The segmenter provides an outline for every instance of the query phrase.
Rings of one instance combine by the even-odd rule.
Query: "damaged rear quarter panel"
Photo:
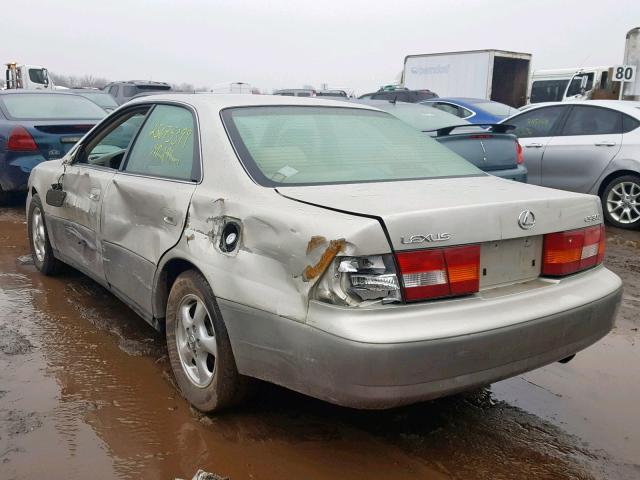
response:
[[[187,259],[199,266],[211,284],[216,296],[299,321],[305,321],[310,291],[335,255],[359,255],[388,253],[389,246],[381,226],[375,219],[354,216],[303,204],[280,196],[275,190],[257,187],[250,202],[240,200],[236,197],[212,198],[199,187],[192,199],[186,227],[182,238],[171,255]],[[230,218],[239,223],[242,228],[238,247],[232,253],[223,253],[219,247],[220,237],[225,221]]]

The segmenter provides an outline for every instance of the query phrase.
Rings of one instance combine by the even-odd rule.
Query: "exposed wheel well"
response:
[[[629,175],[640,176],[639,172],[631,170],[619,170],[614,172],[613,172],[603,179],[599,187],[598,192],[598,196],[602,197],[605,189],[610,182],[614,179],[625,175]]]
[[[190,270],[195,270],[201,273],[199,269],[192,263],[184,259],[176,258],[169,261],[163,266],[162,270],[158,276],[154,293],[154,315],[159,322],[164,323],[164,318],[166,314],[166,305],[171,287],[179,275],[185,271]]]

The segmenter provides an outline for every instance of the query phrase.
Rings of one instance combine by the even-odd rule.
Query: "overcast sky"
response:
[[[114,80],[145,79],[210,86],[235,81],[247,82],[264,90],[326,83],[333,87],[347,87],[362,93],[394,81],[402,69],[404,57],[409,54],[492,48],[532,53],[534,68],[555,68],[596,65],[611,65],[622,62],[626,31],[640,25],[640,0],[612,0],[608,2],[585,0],[416,0],[373,1],[199,0],[113,0],[97,2],[90,0],[19,0],[2,2],[0,60],[42,65],[57,73],[81,75],[92,74]]]

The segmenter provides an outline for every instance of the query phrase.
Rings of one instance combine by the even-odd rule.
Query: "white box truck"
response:
[[[409,55],[405,58],[402,82],[404,87],[411,89],[428,89],[436,93],[441,97],[460,97],[481,98],[497,101],[517,108],[526,104],[531,54],[498,50],[478,50],[441,53]]]

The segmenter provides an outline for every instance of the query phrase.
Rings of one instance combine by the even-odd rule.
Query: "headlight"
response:
[[[316,286],[314,298],[332,303],[356,306],[364,303],[377,302],[388,303],[401,301],[400,287],[396,273],[392,254],[357,257],[336,257],[333,263],[327,270],[320,281]]]

